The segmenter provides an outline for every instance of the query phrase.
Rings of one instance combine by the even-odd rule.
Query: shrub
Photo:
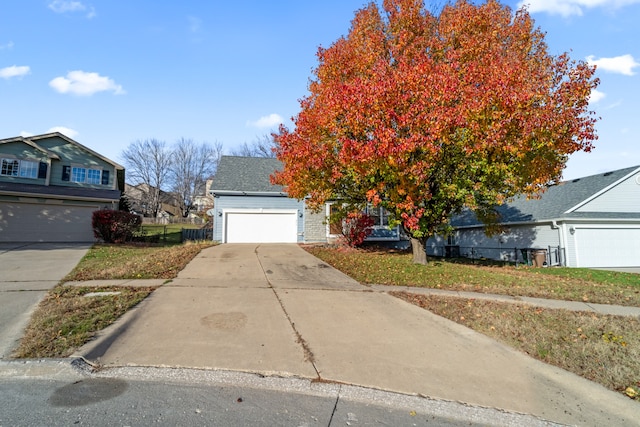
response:
[[[95,237],[101,239],[106,243],[122,243],[132,240],[136,232],[138,232],[142,224],[142,220],[140,216],[125,211],[109,210],[106,209],[94,211],[92,217],[92,226]]]
[[[343,221],[343,229],[342,233],[346,244],[353,248],[362,245],[367,236],[371,234],[374,223],[373,219],[368,215],[361,212],[352,212],[347,214]]]

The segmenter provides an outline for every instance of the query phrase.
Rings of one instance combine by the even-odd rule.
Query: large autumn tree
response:
[[[357,12],[348,35],[337,40],[328,49],[318,49],[318,64],[310,84],[310,94],[302,100],[293,131],[282,126],[275,137],[278,144],[277,155],[285,167],[272,180],[285,186],[292,197],[308,198],[311,205],[319,208],[326,200],[340,200],[347,211],[363,208],[368,203],[385,208],[411,238],[415,261],[426,263],[425,240],[446,225],[450,216],[466,208],[474,211],[487,224],[496,223],[495,207],[518,194],[536,195],[549,183],[559,179],[569,154],[580,150],[589,152],[596,137],[594,113],[588,110],[588,98],[598,82],[593,76],[595,70],[582,61],[572,61],[567,54],[550,55],[542,33],[524,8],[514,12],[494,0],[479,5],[463,0],[444,6],[438,15],[430,12],[422,0],[383,0],[382,11],[374,2]]]

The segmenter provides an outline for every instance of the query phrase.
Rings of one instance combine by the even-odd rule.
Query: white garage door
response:
[[[92,212],[96,210],[96,206],[79,206],[59,204],[27,203],[0,202],[0,241],[5,242],[90,242],[95,241],[91,225]]]
[[[226,214],[226,243],[297,243],[297,222],[298,218],[297,211],[271,211],[258,213],[252,212],[235,212]]]
[[[577,263],[579,267],[636,267],[640,266],[640,228],[611,229],[589,228],[576,228],[576,233]]]

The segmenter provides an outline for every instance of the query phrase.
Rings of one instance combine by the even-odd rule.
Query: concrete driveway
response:
[[[121,366],[184,367],[254,372],[266,375],[302,377],[430,397],[527,414],[565,424],[592,425],[629,425],[640,419],[640,407],[625,397],[560,369],[542,363],[469,329],[381,292],[362,286],[295,245],[225,245],[205,249],[170,283],[163,286],[94,341],[80,350],[79,354],[108,368]]]
[[[34,309],[50,289],[72,270],[86,253],[91,244],[25,243],[0,243],[0,358],[8,358],[17,345]]]

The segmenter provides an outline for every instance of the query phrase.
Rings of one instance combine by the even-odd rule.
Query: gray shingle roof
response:
[[[270,176],[277,170],[282,170],[282,163],[278,160],[274,158],[249,157],[231,156],[223,156],[220,161],[214,181],[211,188],[211,192],[215,194],[236,192],[239,193],[279,193],[283,194],[283,188],[278,185],[272,185],[270,182]]]
[[[528,200],[523,195],[506,204],[496,208],[501,218],[501,223],[530,222],[574,217],[579,218],[603,218],[610,217],[621,218],[629,215],[594,213],[572,213],[566,214],[567,211],[639,168],[639,166],[627,168],[567,181],[549,187],[542,195],[540,199],[532,199]],[[451,222],[453,226],[465,226],[480,225],[480,223],[472,212],[467,211],[453,218]],[[632,217],[640,217],[640,215],[632,215]]]
[[[35,197],[40,196],[67,199],[81,198],[82,199],[96,199],[96,201],[102,201],[106,200],[113,201],[119,201],[121,192],[118,190],[114,190],[87,188],[56,186],[47,186],[41,185],[6,182],[0,182],[0,193],[10,194],[17,193],[29,194]]]

